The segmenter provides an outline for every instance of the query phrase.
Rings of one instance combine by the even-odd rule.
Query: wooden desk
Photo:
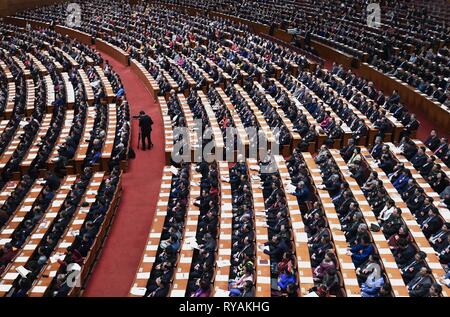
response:
[[[195,162],[199,161],[195,158],[199,155],[201,155],[202,145],[197,142],[201,139],[197,136],[196,125],[193,115],[185,97],[183,94],[179,93],[177,96],[179,100],[182,111],[185,119],[189,134],[189,150],[191,153],[191,162]],[[200,156],[199,160],[201,160],[201,156]]]
[[[232,81],[230,74],[229,74],[223,70],[223,69],[210,59],[206,57],[205,61],[211,66],[209,67],[215,67],[219,73],[221,73],[224,80],[224,82],[221,87],[222,88],[223,88],[225,87],[223,86]],[[207,49],[205,46],[204,48],[207,50]]]
[[[311,90],[305,85],[300,81],[295,78],[295,77],[291,76],[291,79],[296,85],[304,88],[306,92],[308,92],[312,97],[317,99],[318,101],[323,103],[325,110],[330,112],[331,116],[335,118],[339,118],[339,117],[329,105],[323,101],[320,97],[316,95],[314,91]],[[342,122],[342,126],[341,127],[343,131],[344,135],[343,134],[343,139],[340,144],[347,144],[349,139],[351,138],[353,133],[352,132],[345,122]],[[323,143],[319,142],[318,147],[320,148],[322,144]],[[342,146],[338,146],[339,149]]]
[[[101,167],[103,171],[109,171],[109,163],[112,157],[113,147],[114,149],[114,143],[116,135],[117,121],[117,105],[112,103],[107,106],[108,108],[108,120],[106,132],[106,137],[101,154]]]
[[[129,66],[129,54],[122,49],[107,42],[101,39],[97,38],[95,41],[95,45],[98,50],[104,52],[112,57],[123,65],[125,66]]]
[[[35,88],[34,80],[32,79],[27,79],[26,82],[26,93],[27,91],[25,108],[26,116],[31,116],[35,106],[35,100],[36,102],[35,95]]]
[[[164,77],[168,83],[170,87],[170,90],[172,90],[176,92],[179,92],[179,86],[175,80],[169,75],[169,73],[161,68],[160,67],[160,71],[163,78]],[[166,99],[168,99],[168,94],[166,94]]]
[[[7,97],[4,113],[1,116],[4,118],[10,118],[14,110],[15,104],[16,86],[14,81],[10,82],[8,82],[7,89],[8,94]]]
[[[14,135],[13,135],[9,144],[6,148],[2,155],[0,157],[0,170],[2,173],[4,169],[16,150],[21,141],[20,137],[24,132],[23,128],[19,125],[16,130]]]
[[[2,190],[1,192],[0,190],[0,206],[2,206],[7,200],[9,196],[11,196],[12,193],[15,189],[19,183],[19,181],[11,181],[7,183],[6,183]]]
[[[8,126],[9,120],[1,120],[0,123],[0,134],[4,132],[5,128]]]
[[[44,78],[45,85],[46,89],[46,112],[48,113],[52,113],[53,111],[53,104],[55,101],[55,90],[54,85],[52,79],[50,75],[46,75]]]
[[[14,78],[11,72],[7,66],[4,62],[0,60],[0,70],[5,76],[8,82],[13,82],[14,80]]]
[[[165,152],[165,164],[169,166],[170,165],[171,165],[172,158],[172,154],[174,150],[174,138],[172,125],[172,121],[169,115],[168,114],[168,108],[165,97],[160,96],[158,99],[159,104],[162,114],[163,123],[164,127]]]
[[[71,128],[73,124],[74,116],[74,110],[66,110],[64,121],[62,125],[61,131],[49,156],[47,162],[47,166],[49,170],[53,170],[54,166],[54,163],[59,155],[58,150],[60,146],[64,143],[66,139],[69,135]]]
[[[83,85],[86,98],[86,102],[91,106],[93,105],[94,101],[94,93],[87,75],[86,74],[84,70],[80,69],[77,69]]]
[[[277,80],[273,79],[277,87],[279,87],[282,91],[286,92],[289,97],[292,101],[294,101],[296,107],[306,116],[307,120],[310,125],[316,125],[316,131],[318,135],[318,140],[317,142],[313,142],[309,144],[308,151],[312,153],[323,144],[326,138],[326,136],[321,129],[317,126],[317,122],[316,121],[309,112],[297,98],[294,98],[292,94]]]
[[[225,93],[222,88],[218,87],[216,89],[220,101],[225,105],[233,119],[234,125],[237,131],[239,143],[238,141],[238,147],[237,152],[242,154],[245,158],[249,151],[249,146],[250,144],[247,132],[234,106],[229,98]]]
[[[208,117],[208,118],[212,132],[214,143],[213,153],[209,153],[214,155],[215,160],[219,161],[223,160],[225,146],[223,138],[222,130],[220,128],[212,108],[207,97],[202,91],[198,91],[198,95],[200,98],[203,106]]]
[[[195,198],[200,196],[200,187],[201,175],[196,170],[195,164],[191,164],[191,176],[189,204],[186,214],[186,219],[183,239],[181,243],[181,247],[176,267],[174,267],[174,279],[169,293],[169,297],[182,297],[186,296],[187,285],[188,283],[193,256],[193,249],[186,243],[186,239],[196,237],[197,232],[197,228],[200,212],[194,204]]]
[[[100,78],[108,103],[112,103],[114,98],[115,98],[115,94],[112,88],[111,84],[108,79],[104,73],[103,69],[99,66],[94,66],[94,68]]]
[[[231,252],[232,244],[232,220],[233,216],[232,209],[232,192],[230,183],[223,179],[229,179],[229,172],[228,163],[224,161],[218,162],[220,183],[221,200],[220,205],[219,232],[219,238],[217,242],[218,250],[216,258],[215,274],[215,278],[213,286],[214,291],[220,289],[225,291],[228,290],[228,283],[230,276],[230,265],[217,265],[218,261],[231,261],[232,256]],[[212,295],[217,297],[220,295]]]
[[[253,101],[243,89],[241,86],[236,84],[234,86],[239,93],[245,100],[250,108],[256,119],[261,129],[264,134],[267,141],[268,145],[267,149],[270,149],[273,145],[275,146],[276,144],[272,131],[265,120],[263,115],[259,108],[255,105]]]
[[[352,110],[352,112],[358,116],[358,118],[363,120],[368,129],[368,136],[366,141],[362,140],[362,143],[360,139],[360,144],[363,145],[372,145],[374,142],[376,135],[378,132],[378,130],[366,116],[358,109],[351,103],[346,99],[341,96],[337,98],[349,107],[348,108]],[[330,89],[337,94],[337,91],[331,87],[332,86],[327,83],[323,83]],[[338,81],[344,82],[343,81],[339,76],[333,75],[334,78]],[[324,69],[321,70],[326,73],[330,73],[328,70]],[[344,142],[344,146],[348,144],[347,142]]]
[[[74,156],[75,168],[78,173],[82,173],[82,166],[87,154],[88,149],[91,137],[90,133],[94,128],[95,119],[97,114],[95,107],[88,107],[82,136],[79,143],[78,148]]]
[[[66,100],[68,109],[73,109],[75,101],[75,95],[74,88],[70,80],[69,79],[68,73],[64,72],[65,73],[61,73],[64,83],[66,95]]]
[[[27,79],[32,79],[30,69],[26,68],[24,64],[18,57],[14,56],[12,56],[12,58],[14,62],[23,72],[24,78]]]
[[[188,86],[187,91],[181,93],[185,93],[187,97],[188,96],[189,92],[192,88],[196,86],[196,82],[185,70],[172,60],[173,59],[168,58],[169,64],[181,73],[181,74],[188,83]]]
[[[62,55],[70,64],[72,68],[79,69],[80,67],[79,63],[70,55],[58,47],[57,46],[53,46],[54,50]]]
[[[424,152],[426,153],[428,157],[434,156],[436,158],[435,163],[436,164],[440,164],[441,166],[442,171],[450,178],[450,167],[449,167],[442,162],[442,160],[435,156],[433,151],[431,151],[428,147],[427,148],[423,142],[417,139],[416,139],[411,140],[415,143],[416,147],[424,147],[426,151]]]
[[[40,126],[34,139],[22,161],[20,164],[20,170],[22,174],[25,174],[30,168],[33,161],[37,156],[39,152],[40,148],[40,142],[44,139],[51,124],[52,118],[52,114],[45,114],[43,118]]]
[[[4,225],[0,232],[0,247],[3,247],[4,245],[12,240],[12,235],[22,222],[27,214],[32,208],[35,201],[42,191],[44,182],[41,180],[36,180],[35,182],[27,193],[18,207],[13,212],[8,220]],[[0,284],[1,285],[5,284]]]
[[[386,133],[383,140],[389,142],[393,140],[395,142],[399,141],[400,137],[400,133],[402,132],[404,128],[403,124],[394,117],[391,114],[387,113],[386,118],[393,128],[392,135],[390,133]],[[342,96],[340,99],[349,106],[358,117],[364,120],[369,130],[369,138],[366,142],[360,145],[372,145],[374,142],[375,135],[378,129],[374,127],[372,123],[366,118],[366,116],[361,114],[360,111],[344,98]],[[377,103],[366,95],[360,90],[353,86],[352,85],[352,89],[356,89],[361,95],[365,97],[368,102],[372,102],[377,105]],[[338,75],[333,75],[333,78],[338,81],[344,86],[347,86],[347,84],[342,78],[337,76]],[[324,69],[323,71],[326,73],[330,73],[329,71]]]
[[[86,284],[88,276],[93,269],[93,267],[98,259],[100,249],[103,245],[116,213],[121,199],[122,189],[122,172],[120,172],[119,177],[114,194],[109,204],[108,210],[106,211],[104,219],[101,224],[96,234],[93,238],[93,242],[86,256],[79,275],[80,279],[80,285],[72,288],[69,292],[68,296],[73,297],[77,296],[81,296],[81,291],[86,288]],[[83,227],[85,225],[87,220],[85,219],[82,225]]]
[[[132,71],[136,74],[153,97],[156,102],[157,99],[158,94],[159,96],[159,86],[155,79],[154,79],[144,67],[141,63],[134,59],[132,59],[131,62],[131,67]]]
[[[300,134],[294,131],[293,125],[291,121],[287,118],[285,114],[282,110],[278,108],[278,105],[274,99],[270,95],[265,93],[265,89],[258,82],[254,82],[255,86],[262,92],[263,92],[265,97],[280,118],[286,128],[289,132],[291,140],[287,150],[283,149],[282,154],[288,157],[301,140]]]
[[[209,75],[208,73],[207,73],[199,66],[197,64],[194,60],[190,61],[189,61],[193,67],[197,69],[206,80],[206,86],[205,86],[203,91],[206,93],[209,88],[209,87],[213,85],[214,81]]]
[[[32,54],[30,53],[26,55],[28,56],[28,58],[32,60],[35,67],[37,67],[39,73],[43,76],[44,76],[48,75],[48,71],[46,67],[42,66],[44,65]]]
[[[92,37],[91,35],[81,31],[64,26],[60,25],[56,25],[54,29],[57,32],[63,35],[66,35],[72,39],[76,39],[80,42],[88,46],[92,45]]]

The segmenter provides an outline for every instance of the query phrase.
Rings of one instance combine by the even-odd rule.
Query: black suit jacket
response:
[[[432,136],[428,137],[424,144],[431,150],[434,151],[436,150],[440,143],[440,141],[438,137],[430,137]]]

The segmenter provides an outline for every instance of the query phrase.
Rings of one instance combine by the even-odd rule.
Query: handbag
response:
[[[370,223],[370,230],[373,232],[379,232],[381,230],[380,226],[372,223],[371,225]]]

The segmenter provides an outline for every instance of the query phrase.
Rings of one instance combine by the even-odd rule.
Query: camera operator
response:
[[[147,144],[148,144],[147,148],[149,149],[153,147],[153,144],[151,140],[151,134],[153,122],[150,116],[146,115],[144,111],[140,111],[139,116],[133,117],[139,119],[140,135],[140,139],[142,142],[142,148],[145,152],[146,148],[146,139],[148,140]]]

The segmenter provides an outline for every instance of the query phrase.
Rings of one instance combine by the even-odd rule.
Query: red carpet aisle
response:
[[[137,150],[138,132],[138,122],[132,122],[132,145],[136,153],[136,159],[130,161],[130,168],[123,178],[123,189],[122,200],[111,230],[106,242],[99,261],[96,265],[92,276],[85,291],[84,296],[127,296],[131,285],[147,239],[157,202],[164,163],[164,147],[163,126],[159,108],[147,90],[130,68],[123,66],[107,55],[102,53],[105,60],[109,60],[114,69],[120,76],[125,88],[130,107],[130,114],[134,115],[143,110],[152,117],[154,122],[152,136],[154,148],[149,151]]]

